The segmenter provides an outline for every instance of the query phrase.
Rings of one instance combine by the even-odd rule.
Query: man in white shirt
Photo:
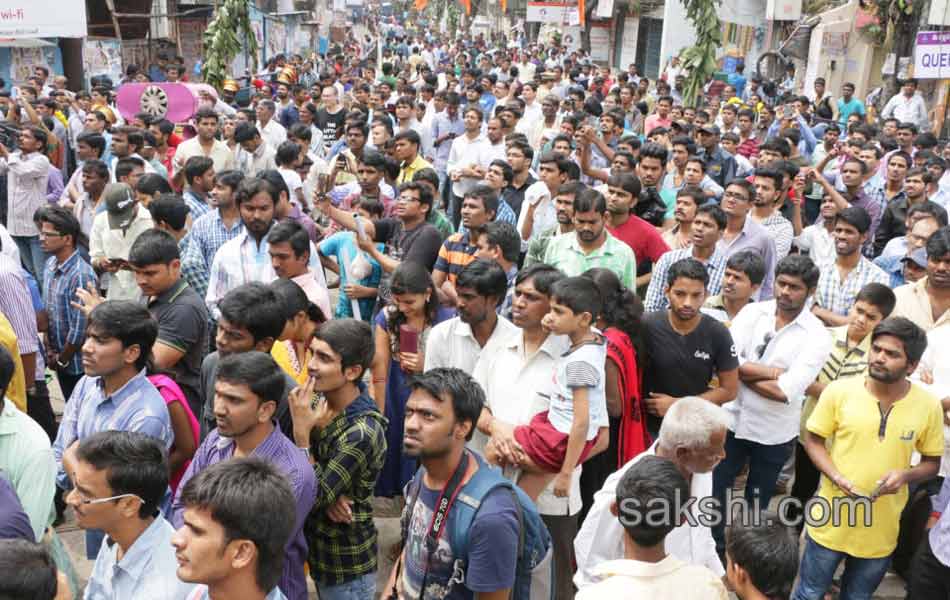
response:
[[[195,120],[197,127],[198,135],[179,144],[176,150],[173,161],[173,174],[172,183],[180,188],[185,185],[185,165],[190,157],[197,156],[204,156],[212,159],[215,173],[236,168],[234,154],[225,142],[214,138],[218,131],[219,115],[211,109],[203,108],[196,113]]]
[[[503,300],[507,290],[507,277],[504,271],[497,263],[484,260],[475,260],[462,269],[455,283],[458,316],[443,322],[432,328],[426,341],[425,358],[425,370],[441,367],[455,367],[472,374],[481,360],[492,355],[496,347],[519,330],[506,319],[497,315],[496,307]]]
[[[887,103],[881,113],[881,119],[895,118],[904,123],[911,123],[917,126],[919,131],[924,131],[928,129],[929,118],[926,104],[922,96],[917,92],[918,84],[917,79],[907,79],[902,82],[901,92],[893,96]]]
[[[19,150],[12,152],[0,143],[0,175],[7,175],[7,196],[8,208],[7,227],[28,267],[38,281],[42,281],[46,257],[40,246],[37,227],[33,220],[33,216],[36,210],[47,203],[46,194],[50,163],[45,154],[49,135],[43,130],[36,127],[24,127],[21,131],[18,140]]]
[[[632,598],[688,598],[698,600],[725,600],[727,593],[719,574],[702,565],[690,564],[666,551],[665,539],[676,527],[681,499],[690,495],[690,487],[679,467],[671,459],[655,456],[645,456],[630,467],[617,486],[615,519],[623,526],[624,558],[607,561],[594,567],[590,573],[597,581],[581,590],[576,596],[577,600],[626,600]]]
[[[256,108],[256,115],[258,120],[256,126],[261,136],[272,148],[276,149],[287,137],[285,128],[275,120],[274,116],[276,112],[276,104],[271,100],[260,100]]]
[[[548,152],[540,156],[538,173],[540,180],[529,186],[525,193],[525,197],[521,207],[517,227],[525,244],[557,224],[557,216],[554,204],[554,199],[560,186],[566,182],[568,177],[569,160],[562,155],[552,152]]]
[[[143,297],[128,261],[129,252],[133,243],[141,233],[154,227],[150,212],[136,200],[134,192],[126,183],[114,183],[106,186],[102,196],[106,209],[95,216],[89,239],[89,252],[92,265],[100,275],[100,284],[106,291],[106,300],[126,300],[137,301]]]
[[[832,347],[832,339],[824,325],[807,307],[818,283],[820,271],[809,258],[801,255],[791,255],[781,260],[776,267],[775,299],[749,304],[738,313],[730,328],[739,360],[739,390],[736,400],[723,405],[734,418],[726,439],[726,458],[716,469],[714,475],[714,493],[721,506],[731,509],[733,502],[725,496],[730,489],[748,459],[749,473],[744,496],[748,505],[764,510],[772,497],[779,474],[794,449],[795,439],[799,432],[802,400],[806,388],[813,382],[825,363]],[[718,551],[724,549],[724,527],[712,527]]]
[[[255,177],[263,171],[277,168],[275,160],[276,152],[276,147],[272,147],[262,139],[261,134],[255,126],[249,123],[242,123],[235,128],[234,138],[242,150],[240,163],[238,167],[245,177]]]
[[[512,310],[512,322],[517,328],[514,334],[478,363],[473,376],[485,390],[486,400],[476,433],[469,446],[482,453],[488,440],[492,438],[499,449],[507,450],[513,440],[513,427],[528,424],[537,413],[547,410],[550,402],[549,396],[538,394],[550,381],[557,359],[568,350],[569,340],[564,336],[551,334],[541,326],[541,319],[550,311],[550,293],[552,285],[565,276],[551,265],[536,264],[521,271],[516,278]],[[564,568],[555,567],[555,588],[558,598],[565,598],[565,590],[572,590],[572,545],[577,532],[577,516],[581,509],[580,481],[581,466],[572,475],[569,497],[556,497],[553,493],[553,481],[540,495],[537,502],[539,511],[552,537],[555,565],[568,566]],[[505,455],[507,462],[517,463],[517,456]]]
[[[594,503],[574,541],[577,569],[573,582],[580,590],[592,583],[593,568],[604,562],[624,557],[623,528],[615,513],[617,487],[626,472],[645,456],[658,456],[672,460],[686,478],[690,488],[690,497],[699,499],[711,496],[713,484],[712,471],[724,456],[724,445],[730,420],[725,410],[706,400],[696,397],[684,397],[675,402],[664,417],[658,439],[649,449],[634,458],[607,478],[602,489],[595,494]],[[706,566],[719,577],[726,573],[716,551],[709,527],[686,522],[668,534],[665,541],[665,549],[673,556],[689,564]],[[694,519],[700,516],[700,508],[695,504],[690,507],[690,513]]]
[[[489,155],[490,145],[487,139],[481,134],[482,112],[478,107],[473,106],[466,109],[463,114],[464,134],[452,140],[446,169],[452,183],[451,191],[453,196],[450,206],[450,216],[456,222],[455,216],[460,209],[462,200],[471,189],[485,177],[490,161]]]

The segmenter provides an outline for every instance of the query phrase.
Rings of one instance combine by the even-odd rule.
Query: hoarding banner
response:
[[[0,9],[0,38],[20,38],[83,37],[87,36],[86,9],[84,0],[9,0]]]
[[[914,77],[924,79],[950,79],[950,32],[930,31],[932,32],[918,32],[914,54]]]
[[[552,23],[572,25],[579,25],[579,19],[578,8],[576,4],[556,2],[527,2],[526,22],[531,22]]]

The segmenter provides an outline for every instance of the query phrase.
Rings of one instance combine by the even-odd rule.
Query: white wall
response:
[[[662,16],[664,20],[664,29],[661,48],[661,68],[666,64],[671,56],[678,53],[684,48],[691,46],[696,43],[696,34],[691,22],[687,19],[685,7],[681,0],[666,0]],[[766,24],[765,16],[766,0],[722,0],[719,12],[720,20],[746,26],[760,27]],[[745,61],[747,66],[746,74],[751,74],[754,70],[754,64],[762,50],[754,41]]]
[[[666,0],[662,17],[664,21],[660,58],[660,69],[663,69],[673,54],[677,54],[683,48],[694,45],[696,41],[696,34],[691,22],[687,19],[685,7],[680,0]]]

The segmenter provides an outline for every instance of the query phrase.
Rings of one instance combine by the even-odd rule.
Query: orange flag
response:
[[[579,26],[584,27],[585,25],[585,15],[586,9],[585,4],[585,0],[578,0],[579,22]]]
[[[415,0],[414,3],[414,7],[417,12],[421,12],[422,11],[426,8],[428,1],[429,0]]]
[[[471,0],[460,0],[462,5],[465,7],[466,16],[471,14]]]
[[[507,0],[500,0],[500,4],[501,10],[503,13],[507,12]]]

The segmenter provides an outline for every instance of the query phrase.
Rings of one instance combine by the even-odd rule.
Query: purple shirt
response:
[[[58,203],[59,200],[63,193],[65,187],[62,172],[58,169],[51,165],[50,168],[47,186],[47,193],[46,197],[48,202],[52,204]]]
[[[939,494],[932,500],[933,510],[942,512],[941,516],[937,523],[929,532],[929,540],[933,555],[944,565],[950,568],[950,477],[945,477]]]
[[[723,236],[717,244],[717,250],[724,254],[726,261],[733,255],[744,250],[752,250],[759,254],[764,260],[766,268],[766,273],[758,294],[758,299],[768,299],[772,297],[773,278],[777,261],[774,241],[765,227],[753,221],[751,217],[747,216],[742,230],[739,235],[728,243]]]
[[[270,462],[287,475],[295,496],[297,507],[294,531],[287,545],[283,570],[278,586],[289,600],[307,600],[308,594],[304,566],[309,551],[303,532],[303,525],[314,503],[316,495],[316,482],[313,469],[309,462],[307,451],[299,448],[282,433],[275,421],[272,433],[253,451],[252,455]],[[197,450],[179,485],[173,505],[170,520],[175,529],[182,527],[184,508],[180,500],[181,492],[189,480],[204,469],[216,463],[228,460],[233,456],[235,447],[233,439],[220,436],[216,428],[207,437]]]

